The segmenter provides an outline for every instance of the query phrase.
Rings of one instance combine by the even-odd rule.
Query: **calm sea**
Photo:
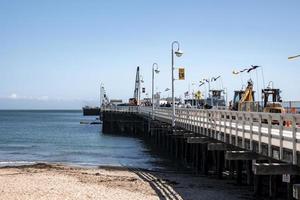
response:
[[[80,121],[93,121],[96,117],[83,117],[81,111],[0,111],[0,165],[11,165],[28,164],[38,162],[60,163],[83,166],[97,166],[101,165],[122,166],[127,166],[151,169],[155,167],[154,164],[157,159],[152,156],[143,144],[141,140],[135,138],[111,136],[102,134],[101,129],[101,125],[92,125],[80,124]]]

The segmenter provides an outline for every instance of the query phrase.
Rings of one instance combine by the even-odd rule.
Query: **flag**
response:
[[[239,74],[241,72],[234,70],[231,72],[235,75]]]
[[[251,68],[248,69],[247,73],[251,72],[251,71],[256,69],[260,67],[261,66],[255,66],[251,65]]]
[[[242,73],[248,70],[248,68],[244,68],[243,70],[240,70],[240,73]]]
[[[239,71],[235,70],[234,69],[232,73],[235,75],[237,75],[244,72],[250,70],[247,68],[245,68]]]
[[[221,77],[222,76],[217,76],[219,77],[214,78],[216,77],[211,78],[211,82],[215,81]]]
[[[185,97],[188,97],[189,96],[189,92],[187,90],[184,94]]]
[[[300,57],[300,55],[295,55],[297,56],[291,56],[287,58],[289,59],[293,59],[299,57]]]

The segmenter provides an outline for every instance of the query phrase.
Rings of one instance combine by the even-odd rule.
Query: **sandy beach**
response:
[[[103,199],[116,200],[121,199],[135,200],[148,199],[146,200],[171,199],[177,200],[186,199],[190,200],[199,199],[209,200],[216,199],[251,199],[251,194],[248,188],[244,188],[238,187],[226,181],[220,181],[213,178],[202,177],[187,173],[177,173],[173,171],[159,172],[154,172],[142,170],[113,167],[103,167],[95,169],[74,167],[52,164],[36,164],[28,166],[4,167],[0,168],[0,199],[12,200],[19,199],[25,200],[42,199],[40,200],[53,199],[59,200],[66,199]]]

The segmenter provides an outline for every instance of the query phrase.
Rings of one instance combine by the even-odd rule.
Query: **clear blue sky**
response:
[[[95,0],[0,0],[0,109],[55,108],[78,108],[85,104],[93,104],[99,97],[99,84],[104,82],[109,97],[127,99],[133,95],[135,72],[136,66],[140,65],[145,81],[146,90],[150,93],[152,63],[157,61],[162,72],[157,76],[158,92],[170,86],[170,45],[173,40],[179,40],[185,54],[180,59],[176,59],[176,66],[184,66],[186,70],[186,81],[176,81],[176,95],[181,95],[188,89],[188,85],[207,77],[222,75],[224,86],[228,88],[229,97],[233,97],[233,90],[242,88],[240,78],[231,74],[232,70],[251,65],[259,65],[264,66],[265,82],[272,80],[276,87],[281,87],[283,100],[300,100],[300,84],[298,84],[300,72],[300,59],[291,61],[287,60],[288,55],[300,54],[300,11],[300,0],[278,0],[217,0],[174,1],[111,0],[107,1]],[[259,85],[263,85],[261,76],[259,71]],[[250,77],[245,74],[243,78],[245,82]],[[256,76],[253,72],[252,79],[256,82]],[[218,84],[212,86],[217,88]]]

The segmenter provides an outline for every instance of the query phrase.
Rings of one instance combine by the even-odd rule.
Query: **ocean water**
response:
[[[134,138],[113,136],[102,134],[102,129],[101,125],[94,125],[80,124],[80,121],[93,121],[96,117],[83,117],[81,111],[0,111],[0,166],[13,165],[28,164],[40,162],[68,164],[78,166],[98,166],[102,165],[119,166],[126,166],[151,169],[156,167],[154,163],[156,162],[158,158],[153,157],[141,140]]]

